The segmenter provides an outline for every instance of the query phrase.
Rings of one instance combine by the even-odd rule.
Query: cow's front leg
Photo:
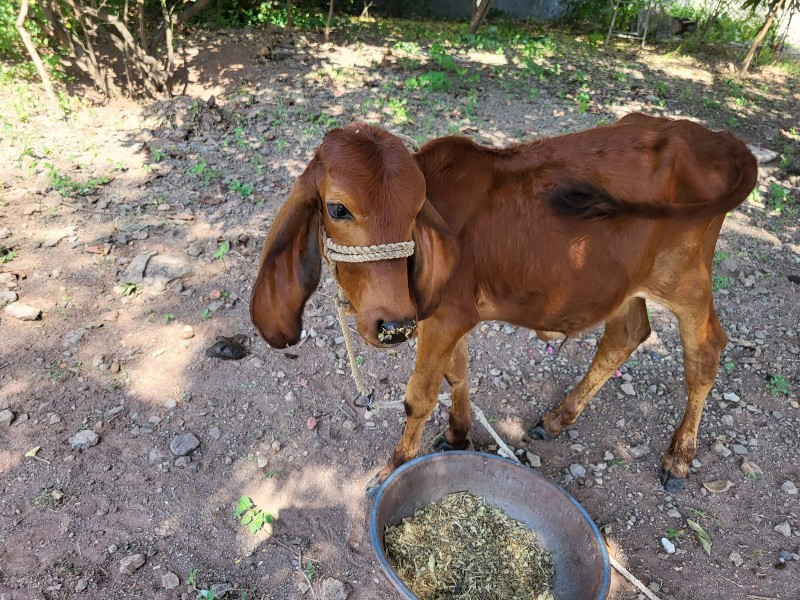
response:
[[[418,453],[425,424],[436,405],[444,373],[448,368],[455,349],[459,341],[472,326],[466,327],[453,320],[449,321],[434,316],[418,324],[418,348],[416,365],[407,385],[404,405],[406,416],[406,421],[401,439],[394,450],[386,465],[370,482],[367,487],[368,494],[374,493],[380,483],[399,466],[416,457]]]

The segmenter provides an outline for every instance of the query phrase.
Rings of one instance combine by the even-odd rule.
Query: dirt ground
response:
[[[187,52],[189,81],[182,96],[164,102],[96,101],[90,90],[79,90],[68,121],[56,121],[39,110],[39,94],[24,85],[2,86],[0,168],[0,294],[42,313],[38,320],[23,321],[0,309],[0,412],[0,469],[0,596],[3,600],[212,597],[247,598],[393,598],[369,545],[364,485],[383,464],[401,435],[402,413],[386,409],[366,413],[350,405],[354,393],[333,308],[329,275],[306,309],[304,343],[287,351],[273,351],[253,332],[247,303],[263,238],[278,207],[327,129],[358,118],[422,140],[457,132],[494,146],[606,124],[632,111],[698,120],[712,128],[729,128],[749,143],[779,153],[760,168],[760,192],[725,220],[715,267],[716,307],[731,339],[704,414],[692,476],[682,492],[668,496],[658,482],[660,459],[681,416],[685,399],[680,344],[675,320],[667,310],[651,304],[653,333],[568,432],[554,442],[531,441],[523,433],[584,374],[602,331],[590,330],[555,355],[530,332],[501,323],[483,323],[469,339],[472,396],[507,442],[575,497],[601,527],[616,557],[662,599],[800,599],[800,394],[800,237],[797,208],[800,204],[800,82],[779,69],[764,69],[743,83],[732,78],[726,56],[685,57],[671,45],[636,53],[632,47],[596,48],[584,39],[556,31],[538,41],[526,69],[517,46],[472,50],[447,48],[453,64],[431,47],[451,31],[391,22],[353,30],[325,45],[313,34],[284,38],[256,30],[201,32]],[[381,400],[400,400],[413,363],[414,343],[383,353],[359,343],[364,373]],[[242,360],[224,361],[205,355],[217,337],[247,335],[251,354]],[[243,494],[276,520],[253,535],[232,516]],[[644,597],[615,573],[610,597],[618,600]],[[446,426],[446,409],[440,406],[426,429],[425,447]],[[699,523],[713,540],[709,556],[699,545],[686,519]],[[184,456],[176,446],[179,434],[195,435],[200,445]],[[732,481],[729,490],[712,494],[702,482]],[[485,445],[489,438],[477,427],[473,438]]]

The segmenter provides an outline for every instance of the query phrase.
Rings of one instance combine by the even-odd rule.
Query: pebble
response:
[[[526,456],[531,467],[541,467],[541,457],[528,451],[526,452]]]
[[[88,580],[84,578],[80,578],[76,584],[75,588],[74,588],[76,592],[81,592],[88,588]]]
[[[349,594],[349,591],[345,583],[336,579],[328,578],[322,581],[320,600],[346,600]]]
[[[774,527],[774,530],[782,534],[784,537],[789,538],[791,535],[791,526],[785,521]]]
[[[650,453],[650,448],[646,445],[640,445],[638,446],[632,447],[628,450],[631,456],[636,459],[640,458]]]
[[[120,573],[126,575],[131,575],[145,564],[145,558],[143,554],[135,554],[127,556],[120,561],[119,570]]]
[[[171,590],[176,588],[180,585],[180,581],[177,575],[171,572],[168,572],[161,577],[161,584],[163,588],[167,590]]]
[[[730,554],[728,558],[729,561],[735,565],[733,566],[740,567],[744,562],[744,560],[738,551],[734,550]]]
[[[0,291],[0,308],[6,305],[18,301],[18,296],[15,292],[11,291]]]
[[[729,449],[724,446],[721,442],[717,441],[712,444],[711,449],[714,453],[724,458],[728,457],[733,453]]]
[[[626,382],[620,386],[620,390],[625,394],[629,396],[634,396],[635,392],[634,388],[632,384],[628,382]]]
[[[798,489],[792,481],[788,480],[782,484],[780,488],[783,492],[789,495],[798,495]]]
[[[15,418],[15,414],[9,409],[4,409],[6,410],[0,411],[0,427],[9,427],[13,422]]]
[[[747,455],[748,453],[748,449],[744,446],[740,444],[736,444],[731,447],[736,455]]]
[[[164,457],[162,452],[157,448],[152,448],[149,453],[149,462],[151,463],[160,462]]]
[[[12,302],[5,307],[4,311],[11,316],[19,320],[26,321],[33,321],[39,319],[41,315],[41,310],[18,302]]]
[[[662,537],[661,542],[662,546],[667,553],[671,555],[675,553],[676,549],[674,544],[666,537]]]
[[[187,325],[182,328],[181,334],[181,338],[184,339],[189,339],[193,337],[195,335],[193,327],[191,325]]]
[[[681,513],[677,510],[677,509],[673,508],[667,511],[667,515],[672,518],[681,519],[682,517]]]
[[[191,462],[191,457],[189,456],[181,456],[174,461],[174,466],[179,467],[187,467]]]
[[[174,437],[170,444],[170,450],[174,455],[179,457],[187,455],[197,448],[200,444],[200,442],[194,434],[190,433],[186,433],[184,434],[180,434]]]
[[[209,435],[214,441],[219,440],[221,435],[220,428],[217,426],[213,426],[209,431]]]
[[[740,402],[740,398],[736,393],[732,392],[726,392],[723,394],[723,398],[728,401],[733,402]]]
[[[758,475],[763,475],[763,471],[758,465],[746,459],[741,463],[741,470],[745,476],[750,477],[754,477]]]
[[[569,470],[570,474],[575,478],[584,478],[586,474],[586,470],[581,464],[577,463],[570,464]]]
[[[95,432],[89,429],[80,431],[69,439],[72,449],[77,450],[82,450],[97,445],[100,439],[98,434]]]

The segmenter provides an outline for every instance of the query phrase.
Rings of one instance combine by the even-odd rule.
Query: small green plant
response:
[[[580,115],[584,114],[589,108],[590,95],[586,92],[582,91],[576,95],[576,102],[578,106],[578,111]]]
[[[202,318],[207,319],[208,319],[211,317],[212,313],[210,309],[209,308],[205,308],[201,314]]]
[[[244,128],[240,126],[234,127],[234,143],[241,149],[246,149],[248,146],[247,142],[244,138]]]
[[[251,533],[255,534],[259,531],[266,525],[274,522],[274,517],[269,513],[264,511],[255,505],[252,500],[247,495],[242,495],[239,499],[233,514],[235,519],[239,520],[242,526],[247,526]]]
[[[124,298],[132,295],[136,292],[137,288],[137,284],[129,282],[123,282],[121,285],[121,294]]]
[[[712,287],[713,291],[716,291],[730,288],[731,284],[729,276],[719,275],[714,275],[712,278]]]
[[[305,565],[302,571],[310,582],[313,578],[315,573],[315,569],[312,561],[307,559]]]
[[[408,101],[406,98],[391,98],[386,105],[392,115],[394,123],[399,125],[406,123],[411,119],[406,105]]]
[[[708,97],[704,96],[701,101],[703,105],[707,108],[712,109],[717,109],[721,107],[721,102],[713,98]]]
[[[729,116],[726,120],[726,125],[731,129],[739,127],[740,123],[739,119],[737,117],[733,116]]]
[[[357,366],[362,366],[365,364],[365,360],[363,356],[362,355],[358,355],[355,361]]]
[[[218,247],[213,256],[216,260],[223,260],[229,251],[230,249],[230,244],[228,241],[224,241],[219,243]]]
[[[81,182],[71,178],[69,175],[59,170],[51,163],[47,163],[48,177],[51,187],[57,192],[66,197],[81,195],[86,195],[97,187],[111,182],[107,177],[91,178],[85,182]]]
[[[493,416],[491,416],[487,418],[487,422],[491,425],[492,425],[497,422],[497,418]]]
[[[198,568],[190,568],[188,574],[187,578],[185,581],[185,585],[190,586],[195,586],[197,582],[198,574]]]
[[[9,262],[17,257],[18,255],[17,251],[9,248],[0,247],[0,265]]]
[[[150,163],[158,163],[166,157],[166,153],[162,150],[151,146],[150,151]]]
[[[769,381],[767,385],[767,390],[771,395],[776,396],[789,395],[791,388],[789,380],[780,374],[774,374]]]
[[[724,370],[729,373],[733,371],[735,368],[735,364],[731,361],[726,361],[723,366]]]
[[[405,84],[409,89],[426,89],[435,92],[441,92],[448,91],[451,85],[447,74],[440,71],[429,71],[406,79]]]
[[[629,463],[623,459],[619,458],[614,458],[607,462],[610,468],[616,468],[629,469]]]
[[[253,188],[252,184],[239,182],[238,180],[233,180],[230,185],[230,189],[234,192],[237,193],[243,197],[249,197],[253,192]]]
[[[669,528],[666,533],[666,537],[671,540],[679,540],[682,535],[686,532],[683,529],[679,530]]]
[[[665,82],[661,81],[657,81],[652,85],[656,95],[660,97],[667,95],[668,88]]]
[[[276,144],[276,148],[279,152],[283,152],[286,148],[288,144],[287,145],[287,141],[282,137],[277,139]]]
[[[787,190],[774,181],[770,183],[769,192],[769,201],[776,212],[781,213],[784,207],[784,203],[787,197]]]
[[[173,313],[165,313],[164,316],[164,320],[165,324],[169,324],[171,321],[175,319],[175,314]]]

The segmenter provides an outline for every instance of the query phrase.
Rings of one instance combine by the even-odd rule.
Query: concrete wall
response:
[[[374,14],[392,16],[420,17],[451,20],[468,21],[472,13],[472,0],[376,0],[373,5]],[[560,0],[493,0],[491,10],[501,11],[509,16],[516,18],[529,18],[539,20],[551,20],[560,17],[563,11]]]

